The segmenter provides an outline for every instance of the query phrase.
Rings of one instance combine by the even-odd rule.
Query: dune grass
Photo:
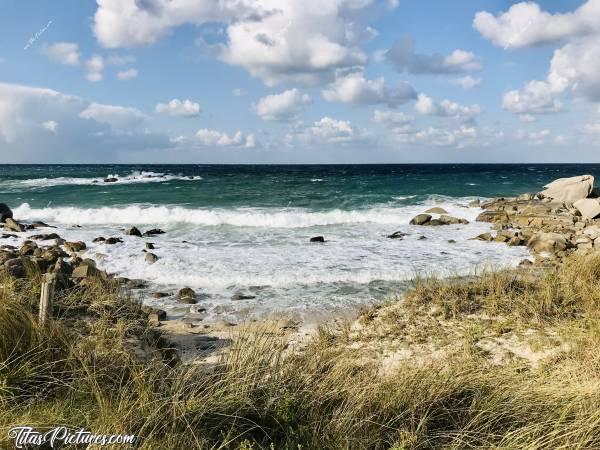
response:
[[[61,292],[56,300],[55,321],[43,328],[36,321],[37,281],[16,281],[0,274],[0,447],[11,448],[6,434],[12,426],[25,424],[38,428],[62,425],[110,434],[121,433],[138,435],[136,447],[144,449],[434,449],[513,449],[600,448],[600,323],[597,318],[600,298],[600,255],[572,260],[561,267],[530,277],[510,271],[484,273],[478,279],[449,282],[433,278],[416,280],[406,299],[407,314],[417,314],[425,308],[440,308],[444,317],[459,321],[472,314],[502,315],[522,324],[573,330],[570,348],[535,368],[516,362],[493,364],[476,352],[465,352],[420,364],[404,363],[395,371],[382,375],[376,361],[361,358],[349,343],[348,330],[321,330],[303,346],[294,349],[286,337],[266,325],[256,332],[238,326],[232,337],[232,345],[215,365],[184,365],[174,360],[170,352],[159,350],[165,343],[148,325],[143,308],[115,285],[99,280],[83,289]]]

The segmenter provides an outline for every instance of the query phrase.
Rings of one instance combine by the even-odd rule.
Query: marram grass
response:
[[[418,279],[407,297],[407,308],[436,305],[452,319],[479,312],[509,316],[519,323],[540,326],[551,324],[573,331],[573,346],[536,369],[518,363],[492,364],[473,351],[417,365],[407,361],[391,373],[381,374],[375,362],[359,359],[342,332],[322,330],[305,345],[296,349],[282,336],[265,327],[263,332],[236,330],[230,350],[214,366],[176,364],[159,351],[145,360],[132,356],[131,342],[155,349],[160,340],[150,328],[138,303],[121,293],[117,287],[100,283],[58,295],[55,313],[60,318],[47,327],[39,327],[35,316],[37,295],[35,284],[0,278],[0,447],[10,448],[6,432],[15,425],[29,425],[37,428],[63,425],[111,434],[137,434],[137,447],[144,449],[449,449],[600,449],[600,323],[597,318],[600,299],[600,257],[591,255],[531,278],[511,271],[488,272],[473,280],[447,282],[435,279]]]

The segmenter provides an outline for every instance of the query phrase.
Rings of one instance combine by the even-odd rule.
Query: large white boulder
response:
[[[583,175],[574,177],[557,179],[545,186],[545,190],[540,193],[544,196],[558,202],[573,203],[578,200],[587,198],[590,193],[592,192],[594,184],[594,177],[591,175]]]
[[[573,203],[573,205],[581,214],[583,218],[589,219],[593,219],[600,215],[600,201],[597,199],[580,199]]]

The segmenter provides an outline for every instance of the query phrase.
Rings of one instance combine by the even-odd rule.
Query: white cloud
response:
[[[600,69],[600,0],[589,0],[573,12],[552,14],[540,9],[538,4],[530,2],[513,5],[509,10],[496,16],[486,12],[479,12],[475,17],[474,26],[484,36],[495,44],[509,48],[518,48],[556,42],[561,42],[562,46],[554,51],[546,79],[528,81],[522,88],[507,92],[503,99],[503,108],[518,114],[537,114],[558,112],[564,110],[559,97],[570,94],[592,102],[600,102],[600,79],[597,75]]]
[[[360,22],[369,17],[368,8],[382,7],[381,3],[374,0],[336,0],[324,2],[317,0],[221,0],[217,2],[205,0],[98,0],[98,7],[94,19],[94,32],[101,45],[112,48],[137,46],[152,44],[164,36],[173,28],[186,24],[200,25],[215,22],[224,24],[226,28],[226,43],[214,45],[201,43],[225,62],[243,67],[252,75],[271,85],[285,81],[311,85],[321,84],[333,80],[335,71],[366,64],[367,58],[360,44],[372,38],[376,34],[372,28]],[[393,1],[386,6],[395,6]]]
[[[42,123],[42,127],[47,130],[55,134],[56,134],[58,126],[58,122],[57,122],[53,120],[49,120]]]
[[[480,85],[481,83],[481,78],[475,78],[469,75],[468,75],[458,78],[457,78],[451,81],[452,83],[461,87],[464,89],[471,89]]]
[[[417,101],[415,105],[415,110],[419,113],[425,115],[433,115],[445,117],[450,117],[458,119],[470,119],[480,114],[481,110],[480,106],[476,104],[472,105],[462,105],[445,99],[439,103],[434,102],[432,98],[424,94],[419,94]]]
[[[167,114],[178,117],[195,117],[199,115],[201,111],[201,108],[199,104],[188,99],[182,100],[177,99],[173,99],[167,103],[160,103],[156,105],[155,112]]]
[[[58,42],[53,44],[43,47],[43,51],[48,57],[51,60],[58,63],[68,65],[79,65],[81,57],[78,44],[66,42]]]
[[[12,84],[0,83],[0,152],[5,162],[76,162],[113,161],[118,160],[118,155],[141,150],[169,148],[170,144],[166,135],[148,131],[146,124],[139,111],[114,105],[96,105],[80,97],[64,94],[55,90]],[[53,139],[48,139],[48,133],[54,133]]]
[[[519,119],[523,122],[529,122],[529,123],[537,121],[537,120],[536,116],[529,114],[521,114],[519,117]]]
[[[409,37],[404,37],[397,40],[390,49],[384,52],[380,57],[382,57],[396,68],[400,72],[406,72],[414,74],[456,74],[479,70],[482,68],[481,60],[473,53],[468,51],[457,49],[453,51],[450,55],[444,56],[440,54],[420,54],[415,52],[415,43],[413,39]]]
[[[238,131],[231,136],[224,132],[216,130],[201,129],[196,132],[195,138],[201,145],[211,147],[226,147],[251,148],[255,147],[256,143],[254,134],[245,135],[242,131]]]
[[[130,69],[122,71],[117,72],[117,77],[119,80],[123,80],[123,81],[132,79],[137,77],[138,76],[138,72],[135,68],[130,68]]]
[[[393,107],[413,99],[416,97],[416,93],[412,87],[407,83],[401,82],[397,88],[391,89],[385,86],[385,82],[383,77],[372,80],[366,79],[361,73],[355,73],[342,77],[338,78],[329,89],[322,92],[324,98],[328,101],[359,105],[363,105],[386,104]]]
[[[245,91],[240,88],[235,88],[234,90],[233,88],[232,94],[237,97],[241,97],[245,95],[246,94]]]
[[[300,125],[297,129],[293,130],[285,137],[288,144],[296,142],[303,144],[319,145],[342,144],[350,144],[366,140],[368,137],[365,131],[361,130],[355,126],[349,121],[343,120],[339,120],[326,116],[306,127]]]
[[[294,88],[283,92],[279,94],[269,95],[260,99],[254,107],[256,114],[264,120],[281,121],[296,119],[300,113],[304,110],[305,105],[312,103],[312,98],[307,94],[302,94],[299,90]]]
[[[86,61],[86,70],[87,72],[86,77],[88,81],[95,82],[102,80],[103,76],[102,72],[104,68],[104,61],[103,57],[98,55],[94,55],[93,57]]]
[[[482,11],[475,15],[473,26],[486,38],[496,45],[508,48],[517,48],[538,45],[555,42],[579,35],[598,33],[598,23],[600,23],[600,0],[589,0],[572,13],[562,13],[552,14],[541,10],[539,5],[534,2],[522,2],[511,6],[508,11],[496,16],[488,12]]]
[[[108,124],[114,130],[119,132],[128,133],[132,131],[141,129],[149,118],[136,108],[111,105],[92,103],[78,115],[82,118],[95,120],[96,122]]]
[[[523,130],[517,130],[516,137],[518,140],[525,141],[530,144],[535,145],[542,145],[546,143],[552,133],[549,129],[542,129],[542,130],[527,132]]]

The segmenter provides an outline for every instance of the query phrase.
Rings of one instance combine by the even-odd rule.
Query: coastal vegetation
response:
[[[64,291],[55,297],[55,320],[42,327],[35,318],[40,278],[15,279],[3,272],[0,282],[0,439],[5,439],[11,427],[25,424],[38,428],[63,425],[106,433],[136,434],[138,448],[253,448],[354,448],[374,449],[443,448],[595,448],[600,446],[600,329],[598,306],[600,299],[600,255],[592,253],[540,271],[490,271],[470,280],[417,279],[404,300],[364,311],[357,323],[321,330],[305,342],[294,346],[289,337],[266,324],[251,331],[239,326],[232,334],[232,343],[215,364],[181,365],[149,321],[141,304],[114,283],[99,278],[83,287]],[[514,332],[527,339],[533,330],[553,337],[537,344],[537,353],[551,349],[546,358],[533,361],[523,357],[497,358],[479,347],[475,329],[491,317],[497,338]],[[431,357],[416,353],[386,368],[384,354],[393,350],[394,335],[416,349],[434,343],[442,348],[445,332],[448,350]],[[414,316],[420,316],[413,327],[407,325]]]

